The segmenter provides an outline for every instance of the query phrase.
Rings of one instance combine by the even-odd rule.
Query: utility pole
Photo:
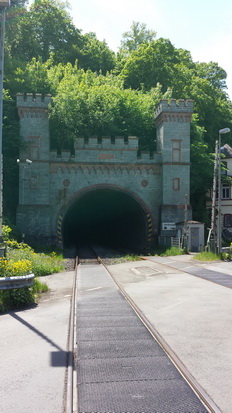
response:
[[[184,229],[183,242],[183,246],[186,253],[188,252],[188,238],[187,229],[188,213],[188,198],[187,194],[185,194],[185,198],[184,215]]]
[[[215,150],[214,169],[213,185],[212,202],[211,222],[211,226],[208,238],[207,246],[210,251],[212,249],[215,254],[216,250],[216,238],[215,229],[216,209],[216,191],[217,187],[218,167],[218,139],[215,144]]]
[[[3,241],[2,233],[3,215],[3,164],[2,143],[2,134],[3,112],[3,87],[4,65],[4,53],[5,31],[5,25],[6,7],[10,7],[10,0],[0,0],[1,18],[2,16],[1,23],[1,28],[0,51],[0,243],[4,242]]]
[[[221,136],[230,132],[230,128],[224,128],[219,130],[218,149],[218,211],[217,230],[217,250],[218,254],[221,254],[222,250],[222,223],[221,204],[221,177]]]

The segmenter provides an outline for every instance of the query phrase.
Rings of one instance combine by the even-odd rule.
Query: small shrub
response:
[[[2,225],[2,236],[4,241],[5,241],[9,240],[10,234],[12,231],[12,229],[7,225]]]
[[[120,264],[120,263],[124,263],[130,261],[140,261],[141,259],[142,258],[138,255],[132,254],[128,254],[126,255],[115,259],[115,263]]]
[[[174,247],[175,246],[171,247],[165,251],[166,252],[160,254],[160,256],[173,256],[182,255],[184,254],[184,250],[180,248]]]
[[[36,276],[41,276],[63,271],[65,268],[62,257],[57,255],[54,251],[49,256],[42,253],[36,254],[33,248],[24,243],[18,243],[17,241],[7,239],[7,245],[8,251],[7,258],[3,257],[0,258],[0,276],[2,277],[23,276],[32,273]],[[39,281],[35,278],[32,286],[15,289],[0,291],[0,313],[15,309],[24,308],[31,304],[36,302],[36,299],[40,293],[48,291],[47,285]]]
[[[34,280],[33,288],[32,286],[33,292],[33,293],[37,295],[41,293],[47,292],[48,291],[48,287],[47,284],[43,283],[36,278]]]
[[[25,244],[20,244],[15,241],[11,243],[10,242],[10,246],[8,254],[9,258],[13,261],[25,260],[29,260],[31,263],[31,271],[37,276],[43,276],[64,271],[65,269],[64,263],[62,257],[53,252],[49,256],[42,253],[36,254],[33,249]]]
[[[223,252],[221,255],[222,260],[227,261],[231,261],[232,259],[232,257],[231,252]]]
[[[12,309],[17,309],[22,308],[31,304],[34,302],[34,298],[33,289],[30,287],[24,287],[22,288],[9,290],[10,298],[10,304]]]
[[[35,254],[32,259],[32,270],[36,277],[37,276],[43,276],[47,275],[64,271],[65,267],[62,261],[56,257],[53,257],[47,256],[43,254]]]
[[[9,260],[5,258],[1,257],[0,260],[0,276],[2,277],[6,277],[23,276],[31,273],[32,271],[32,266],[30,261],[28,260],[21,260],[17,261]]]
[[[10,250],[14,250],[14,249],[18,250],[22,250],[27,251],[34,252],[33,248],[28,245],[29,244],[24,243],[20,243],[15,240],[7,240],[7,248]]]
[[[31,304],[35,303],[38,296],[42,293],[48,291],[48,286],[35,278],[33,286],[29,287],[25,287],[16,289],[6,290],[0,290],[0,314],[8,311],[13,310],[21,309],[27,307]]]
[[[24,308],[30,304],[34,303],[34,295],[32,287],[24,287],[22,288],[6,290],[0,290],[0,312],[2,313],[8,311],[17,309]]]

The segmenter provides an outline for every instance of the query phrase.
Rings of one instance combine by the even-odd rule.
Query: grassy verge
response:
[[[160,256],[164,257],[167,256],[172,256],[181,255],[185,253],[184,250],[179,248],[173,247],[167,249],[160,247],[149,253],[148,252],[148,256]],[[133,261],[137,261],[141,260],[141,256],[140,255],[132,254],[128,254],[126,255],[113,260],[111,261],[116,261],[112,263],[121,263]],[[145,255],[147,254],[142,254]]]
[[[217,261],[221,259],[220,257],[221,256],[212,252],[205,252],[207,251],[196,254],[193,258],[200,261]]]
[[[116,264],[121,263],[133,261],[139,261],[141,258],[141,256],[134,254],[127,254],[127,255],[114,259],[111,261],[115,261]]]

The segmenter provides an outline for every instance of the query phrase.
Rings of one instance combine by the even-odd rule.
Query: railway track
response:
[[[79,411],[93,411],[105,412],[106,410],[100,410],[97,404],[95,411],[91,402],[88,410],[84,399],[92,398],[90,394],[84,396],[83,387],[87,388],[91,387],[92,391],[96,391],[97,382],[101,382],[102,377],[95,379],[91,379],[91,374],[87,379],[84,385],[85,369],[88,373],[88,361],[97,363],[100,362],[99,369],[105,363],[104,358],[99,357],[99,352],[92,360],[93,355],[86,355],[78,360],[77,366],[77,350],[78,352],[78,356],[85,352],[82,347],[89,346],[93,349],[95,340],[97,346],[101,347],[103,341],[97,336],[101,330],[105,335],[104,328],[101,323],[104,317],[106,324],[110,322],[106,316],[112,307],[114,312],[114,299],[112,299],[111,304],[108,309],[108,304],[107,296],[102,296],[99,292],[102,288],[107,289],[109,279],[113,280],[113,284],[129,304],[134,313],[155,341],[175,367],[194,394],[192,403],[197,405],[191,410],[181,410],[179,405],[176,411],[174,406],[165,406],[166,410],[146,410],[146,406],[142,405],[143,413],[161,411],[170,412],[209,412],[220,413],[219,409],[200,385],[196,381],[180,360],[147,319],[114,276],[111,271],[107,263],[110,254],[106,251],[102,251],[102,248],[90,247],[85,246],[79,253],[77,261],[76,272],[73,290],[73,295],[70,316],[70,327],[69,354],[73,354],[69,362],[69,369],[67,372],[67,392],[65,413],[73,413]],[[116,325],[113,316],[111,322],[117,326],[118,322],[122,322],[117,315],[117,311],[121,314],[121,307],[117,307],[119,308],[114,314],[117,319]],[[90,293],[91,295],[91,300],[97,303],[92,312],[92,302],[84,302]],[[113,410],[111,405],[107,411],[115,411],[115,413],[123,411],[129,411],[128,406],[124,406],[123,410]],[[82,337],[83,334],[87,334],[83,341],[76,336],[78,327],[77,322],[77,317],[79,317],[79,324],[78,336]],[[107,394],[109,384],[106,378],[105,388],[106,386],[105,394]],[[108,328],[108,334],[114,336],[114,331]],[[84,322],[90,322],[90,327],[84,327]],[[94,313],[99,315],[94,323],[92,317],[95,317]],[[104,270],[104,274],[98,269],[100,264]],[[80,387],[79,398],[78,402],[77,387]],[[78,300],[78,294],[82,294],[81,300]],[[106,278],[106,287],[102,280]],[[96,275],[91,275],[91,268]],[[107,312],[100,312],[106,307]],[[149,378],[147,383],[151,384],[151,378]],[[100,257],[99,252],[106,257]],[[116,338],[116,345],[120,345]],[[194,399],[195,395],[199,403],[198,407],[198,402]],[[94,364],[91,371],[95,370]],[[114,256],[118,254],[118,252],[114,252]],[[100,319],[100,325],[96,326]],[[117,327],[115,327],[115,333],[117,333]],[[127,306],[125,312],[129,311]],[[85,266],[90,267],[84,270]],[[98,276],[101,281],[98,283]],[[135,356],[133,364],[137,358]],[[108,374],[111,377],[112,372]],[[96,400],[96,403],[102,403]],[[120,380],[119,376],[116,381]],[[79,409],[76,407],[80,404]],[[110,384],[112,378],[109,379]],[[120,405],[120,401],[116,402]],[[129,323],[128,330],[130,330]],[[135,342],[137,338],[135,335]]]

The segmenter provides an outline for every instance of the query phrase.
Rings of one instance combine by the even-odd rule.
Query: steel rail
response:
[[[105,263],[103,259],[98,256],[98,260],[105,268],[115,283],[118,287],[122,294],[129,303],[135,312],[149,331],[154,338],[159,344],[172,362],[178,370],[185,380],[195,393],[200,400],[208,410],[211,413],[222,413],[218,406],[214,402],[208,394],[196,380],[176,354],[151,323],[127,293],[121,284],[116,278]]]

